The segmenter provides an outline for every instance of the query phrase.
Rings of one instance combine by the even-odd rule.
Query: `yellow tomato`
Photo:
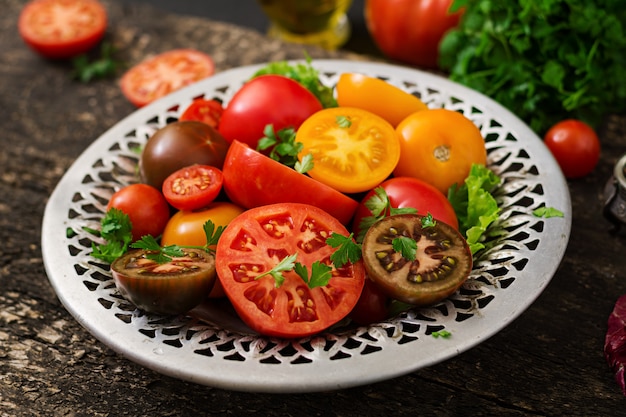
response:
[[[245,211],[244,209],[234,204],[226,202],[214,202],[205,209],[197,211],[179,211],[172,216],[166,226],[162,235],[161,244],[165,246],[174,244],[184,246],[202,246],[206,244],[206,236],[203,227],[207,220],[211,220],[216,226],[225,226],[233,219]],[[213,298],[226,296],[218,279],[208,297]]]
[[[410,115],[399,124],[396,129],[400,138],[401,153],[399,161],[394,171],[394,176],[406,176],[418,178],[433,185],[445,194],[453,184],[462,184],[469,173],[472,164],[486,164],[486,151],[484,139],[478,127],[470,120],[461,113],[446,109],[434,109],[425,111],[420,111]]]
[[[342,107],[354,107],[363,109],[371,112],[385,119],[395,127],[407,116],[417,111],[426,110],[427,106],[417,97],[387,82],[380,79],[356,73],[345,73],[340,75],[336,88],[338,105]]]
[[[311,177],[339,191],[347,193],[356,193],[369,190],[380,183],[391,174],[400,156],[399,138],[392,125],[382,118],[370,112],[361,109],[345,107],[337,107],[322,110],[312,115],[301,125],[296,134],[296,141],[302,143],[303,148],[298,156],[301,161],[307,154],[312,154],[314,167],[307,172]]]

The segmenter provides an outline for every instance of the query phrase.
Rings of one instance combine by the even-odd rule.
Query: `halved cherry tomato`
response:
[[[170,209],[168,204],[161,192],[155,188],[145,184],[132,184],[122,188],[113,194],[108,203],[107,210],[114,207],[127,214],[132,224],[132,229],[133,241],[139,240],[145,235],[150,235],[156,238],[160,236],[169,220],[170,213]]]
[[[321,208],[339,220],[343,224],[349,223],[358,205],[357,201],[322,183],[312,178],[302,174],[252,149],[239,141],[234,141],[230,146],[223,165],[224,185],[224,190],[233,203],[246,208],[251,208],[276,203],[305,203]]]
[[[95,0],[35,0],[26,4],[20,14],[18,22],[18,30],[24,41],[34,50],[43,56],[55,59],[69,58],[87,52],[98,44],[104,36],[107,25],[107,13],[101,3]]]
[[[160,314],[172,315],[183,314],[199,304],[206,299],[216,280],[215,260],[213,255],[201,249],[188,249],[184,248],[184,256],[176,257],[165,263],[159,263],[149,258],[150,252],[145,250],[131,251],[114,261],[111,266],[111,270],[116,286],[122,295],[137,307],[145,311]]]
[[[214,62],[208,54],[197,50],[189,49],[175,49],[149,58],[141,62],[130,69],[123,75],[120,81],[122,92],[130,102],[139,108],[176,90],[210,76],[214,74]]]
[[[244,209],[234,204],[227,202],[213,202],[207,207],[201,210],[193,211],[179,211],[170,218],[163,232],[161,242],[162,246],[174,245],[187,246],[203,246],[207,243],[203,225],[210,220],[217,227],[226,227],[232,219],[244,212]],[[218,279],[209,294],[209,298],[217,298],[225,296],[223,289]]]
[[[439,190],[427,182],[411,177],[394,177],[385,181],[379,185],[385,192],[392,208],[413,208],[417,210],[416,214],[424,216],[430,214],[435,220],[444,222],[458,230],[458,221],[456,213],[452,205],[445,195]],[[353,222],[353,230],[357,236],[361,235],[361,223],[363,219],[372,215],[371,211],[366,204],[370,199],[376,195],[375,190],[372,190],[365,195],[356,211]],[[387,211],[386,215],[390,215]]]
[[[471,166],[475,163],[484,165],[486,161],[486,152],[485,143],[479,128],[469,119],[459,112],[442,108],[413,113],[400,123],[396,129],[400,138],[401,153],[399,161],[394,171],[394,176],[405,176],[418,178],[433,185],[446,195],[451,185],[463,183],[469,173]]]
[[[279,75],[262,75],[252,79],[239,89],[227,104],[222,116],[219,127],[220,133],[229,141],[237,140],[246,144],[255,149],[260,138],[264,136],[264,130],[267,125],[272,124],[275,131],[290,127],[296,129],[301,125],[304,120],[314,113],[322,109],[322,105],[315,95],[295,80]]]
[[[306,204],[288,203],[263,206],[249,210],[231,221],[218,243],[216,253],[216,266],[219,279],[229,299],[242,320],[255,331],[265,335],[294,338],[307,336],[321,332],[345,317],[355,305],[363,288],[365,276],[362,261],[353,264],[349,263],[340,268],[335,267],[329,257],[337,250],[326,244],[326,239],[334,232],[348,237],[347,229],[329,214],[315,207]],[[310,288],[304,280],[292,270],[282,272],[283,281],[280,286],[271,274],[258,276],[271,270],[285,258],[296,254],[296,261],[307,267],[308,275],[312,274],[312,265],[316,262],[332,266],[332,274],[327,285]]]
[[[383,80],[357,73],[344,73],[340,75],[336,88],[338,104],[342,107],[354,107],[370,111],[386,120],[395,127],[405,118],[412,113],[417,111],[426,110],[427,106],[417,97]]]
[[[219,101],[212,99],[195,99],[184,111],[180,117],[179,121],[193,120],[205,123],[215,128],[218,127],[224,109],[222,105]]]
[[[221,170],[213,166],[207,165],[192,165],[176,171],[166,178],[163,183],[162,190],[164,196],[168,203],[179,210],[196,210],[205,207],[213,201],[221,191],[223,182],[223,176]]]
[[[347,193],[356,193],[369,190],[387,178],[393,171],[400,157],[400,145],[398,136],[391,124],[379,116],[365,110],[351,107],[325,108],[310,117],[297,129],[296,140],[304,145],[298,156],[300,160],[309,153],[313,156],[313,168],[307,172],[311,177],[337,190]]]

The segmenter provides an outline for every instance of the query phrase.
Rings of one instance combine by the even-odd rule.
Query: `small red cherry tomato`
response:
[[[195,99],[184,111],[180,117],[179,121],[193,120],[202,122],[208,124],[214,128],[218,127],[224,109],[222,105],[219,101],[212,99]]]
[[[170,209],[164,197],[160,191],[155,188],[148,185],[139,183],[126,186],[115,192],[108,203],[107,210],[114,207],[128,215],[132,225],[132,229],[133,241],[137,241],[145,235],[150,235],[156,238],[161,235],[170,217]]]
[[[223,179],[222,171],[214,166],[206,165],[193,165],[177,170],[166,178],[163,184],[162,189],[163,194],[168,203],[179,210],[195,210],[206,207],[215,199],[222,189]]]
[[[560,122],[556,124],[548,130],[544,137],[544,142],[551,152],[557,161],[565,177],[570,178],[578,178],[583,177],[592,172],[599,160],[601,148],[600,141],[594,130],[588,125],[580,120],[569,119]]]

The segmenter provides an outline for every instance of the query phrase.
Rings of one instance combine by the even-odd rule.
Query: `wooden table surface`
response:
[[[617,159],[626,151],[626,117],[609,116],[600,131],[603,147],[602,160],[593,174],[583,179],[569,182],[573,208],[571,239],[563,261],[550,284],[531,307],[508,327],[476,347],[449,360],[388,381],[336,391],[306,394],[274,395],[227,391],[166,377],[118,355],[86,331],[60,303],[46,275],[41,254],[41,222],[46,202],[62,175],[91,142],[135,109],[123,98],[115,79],[83,84],[70,80],[68,64],[45,61],[26,48],[17,34],[16,21],[24,0],[4,0],[0,21],[0,108],[2,112],[0,146],[0,416],[109,416],[270,415],[310,415],[541,416],[626,416],[626,403],[603,357],[603,344],[607,319],[617,298],[626,291],[626,245],[623,237],[611,235],[602,214],[602,191]],[[219,71],[242,65],[291,58],[302,58],[302,48],[270,40],[252,30],[205,19],[166,14],[145,5],[123,5],[112,0],[104,2],[111,17],[107,37],[117,45],[124,60],[131,64],[150,54],[178,47],[193,47],[212,53]],[[314,58],[368,59],[351,53],[308,50]]]

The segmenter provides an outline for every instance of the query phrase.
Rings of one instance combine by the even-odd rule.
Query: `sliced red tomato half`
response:
[[[188,120],[199,121],[208,124],[214,128],[218,127],[224,109],[222,105],[219,101],[212,99],[195,99],[184,111],[178,121],[184,121]]]
[[[208,54],[197,50],[189,49],[175,49],[152,57],[136,65],[127,71],[122,77],[120,83],[122,91],[126,98],[137,107],[141,107],[176,90],[210,76],[214,74],[214,62]]]
[[[241,142],[234,140],[230,146],[223,165],[224,189],[231,201],[240,206],[247,208],[252,208],[268,204],[293,202],[309,204],[322,209],[330,214],[344,224],[349,223],[358,205],[357,201],[314,179],[298,172],[252,149]]]
[[[18,30],[25,43],[38,53],[48,58],[57,59],[70,58],[86,52],[96,46],[104,36],[107,25],[107,13],[101,3],[95,0],[35,0],[26,4],[20,14],[18,22]]]
[[[221,170],[213,166],[207,165],[192,165],[176,171],[166,178],[163,183],[162,190],[164,196],[168,203],[179,210],[196,210],[206,207],[215,199],[222,189],[223,177]]]
[[[216,270],[225,292],[240,317],[249,327],[263,335],[292,338],[309,336],[321,332],[347,316],[358,300],[364,285],[365,275],[362,260],[336,269],[329,257],[336,249],[326,244],[326,239],[334,232],[348,237],[347,229],[329,214],[317,208],[306,204],[289,203],[264,206],[246,211],[231,221],[219,241],[216,250]],[[281,273],[284,280],[281,284],[270,274],[261,275],[271,270],[285,258],[296,254],[296,261],[305,266],[310,277],[315,261],[332,267],[331,277],[326,285],[311,288],[295,271],[288,270]]]

